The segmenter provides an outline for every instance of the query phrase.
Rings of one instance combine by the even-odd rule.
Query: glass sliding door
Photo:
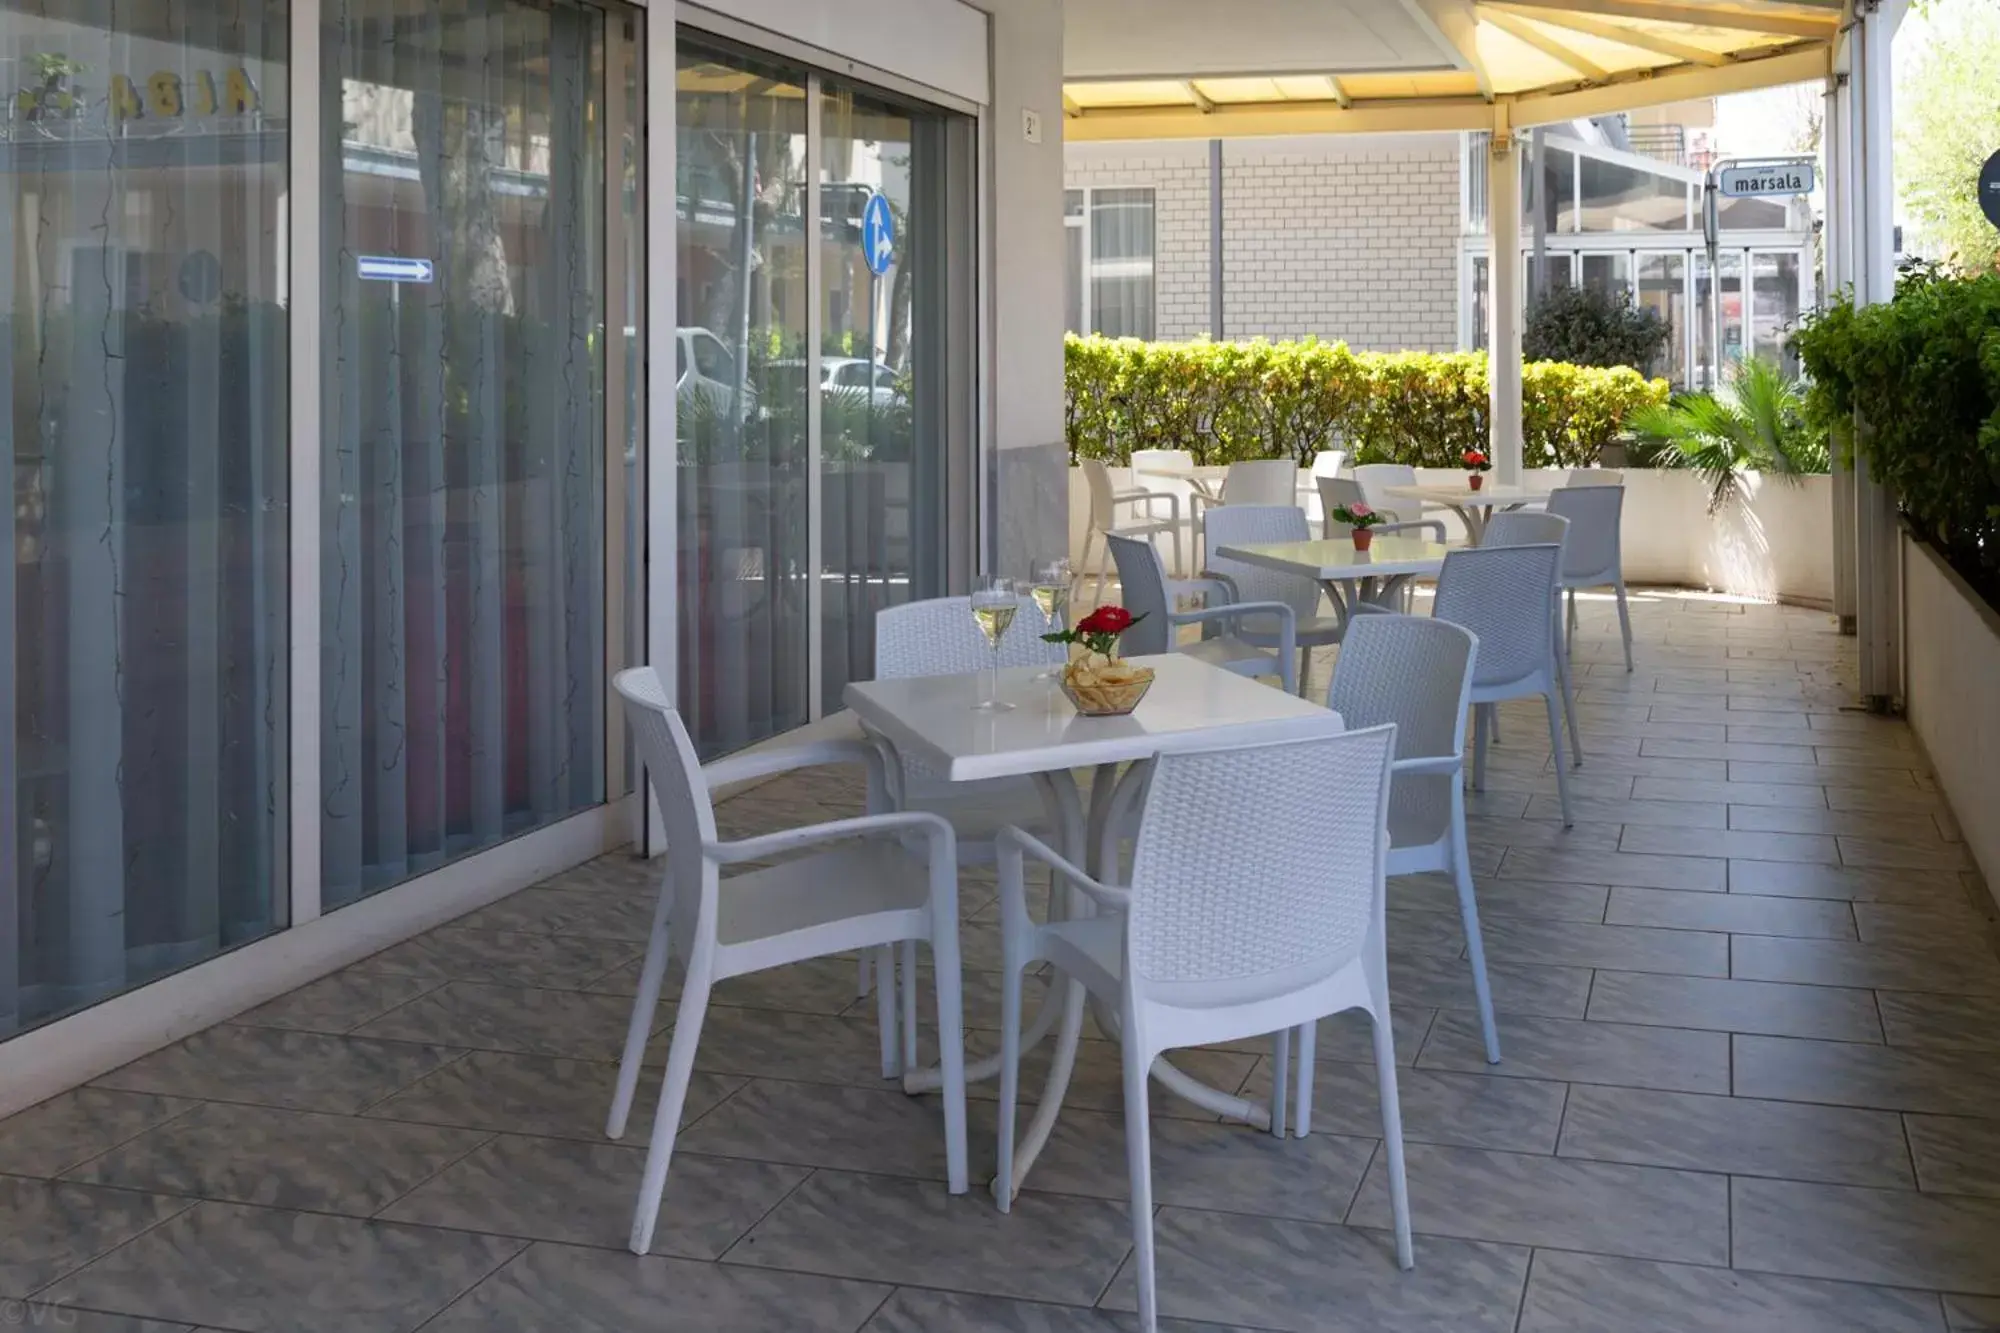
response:
[[[3,0],[0,12],[0,387],[11,459],[11,492],[0,508],[0,706],[0,1038],[282,927],[287,903],[287,456],[286,201],[290,87],[288,9],[283,0],[176,7],[51,0]]]
[[[1653,311],[1665,321],[1670,335],[1667,347],[1652,364],[1644,368],[1646,374],[1666,378],[1677,387],[1686,384],[1688,343],[1686,287],[1686,253],[1682,251],[1640,251],[1638,255],[1638,304]]]
[[[1800,281],[1800,255],[1795,251],[1752,251],[1751,256],[1751,314],[1753,322],[1752,351],[1756,356],[1778,363],[1790,375],[1798,372],[1797,355],[1787,347],[1788,334],[1798,322],[1801,302]]]
[[[466,0],[443,9],[406,0],[324,0],[324,295],[322,687],[322,903],[330,908],[603,801],[605,784],[605,404],[604,400],[605,14],[559,1]]]

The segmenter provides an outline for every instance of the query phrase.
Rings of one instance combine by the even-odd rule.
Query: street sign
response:
[[[1722,196],[1732,198],[1755,197],[1780,197],[1810,194],[1814,187],[1814,164],[1809,159],[1785,162],[1732,164],[1720,168],[1716,174],[1717,189]]]
[[[887,198],[878,192],[870,195],[863,211],[861,230],[861,242],[864,258],[871,272],[879,277],[888,271],[894,260],[894,228],[892,215]]]
[[[363,280],[403,283],[430,284],[434,279],[434,265],[429,259],[388,256],[364,256],[356,257],[358,277]]]
[[[1979,177],[1978,186],[1979,203],[1985,215],[1996,227],[2000,227],[2000,150],[1996,152],[1985,161]]]

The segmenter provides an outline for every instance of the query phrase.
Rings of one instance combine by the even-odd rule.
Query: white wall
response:
[[[2000,821],[1990,817],[2000,780],[2000,692],[1993,687],[2000,678],[2000,616],[1984,605],[1933,552],[1903,536],[1901,540],[1903,573],[1906,715],[1935,770],[1938,782],[1990,891],[2000,892]]]

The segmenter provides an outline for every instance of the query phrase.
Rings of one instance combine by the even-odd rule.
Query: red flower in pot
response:
[[[1487,454],[1483,450],[1471,449],[1462,453],[1462,461],[1468,472],[1468,483],[1471,490],[1479,490],[1483,482],[1483,473],[1490,470],[1491,465]]]

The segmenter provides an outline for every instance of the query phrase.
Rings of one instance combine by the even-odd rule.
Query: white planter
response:
[[[2000,821],[1989,817],[2000,785],[2000,690],[2000,616],[1926,545],[1902,538],[1904,606],[1905,694],[1907,718],[1935,770],[1937,782],[1955,815],[1968,849],[1990,889],[2000,892]]]

